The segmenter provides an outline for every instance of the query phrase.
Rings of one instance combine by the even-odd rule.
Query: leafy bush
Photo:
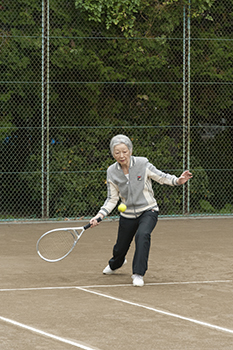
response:
[[[162,171],[179,176],[182,172],[182,157],[180,143],[176,144],[175,139],[170,136],[167,128],[149,128],[133,129],[112,128],[104,129],[76,130],[71,138],[66,139],[62,133],[63,143],[58,143],[50,146],[49,183],[50,216],[55,217],[72,217],[91,216],[95,214],[103,204],[107,194],[106,181],[106,168],[114,162],[109,150],[109,144],[110,140],[114,135],[122,132],[131,138],[133,145],[133,155],[147,157],[152,164]],[[162,186],[153,181],[154,192],[160,208],[160,214],[165,215],[175,215],[182,214],[182,208],[183,196],[182,187]],[[20,176],[27,180],[30,191],[40,204],[41,198],[41,185],[34,181],[33,182],[34,174],[30,175],[28,170],[33,168],[36,172],[40,172],[41,166],[41,154],[32,154],[25,170],[25,174]],[[194,177],[191,191],[195,201],[200,198],[208,195],[206,174],[200,167]],[[111,215],[119,215],[115,209]]]

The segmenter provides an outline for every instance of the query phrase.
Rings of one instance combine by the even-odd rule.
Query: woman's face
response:
[[[114,149],[113,156],[116,161],[122,166],[128,166],[129,168],[130,162],[131,151],[128,148],[124,143],[122,143],[120,144],[115,146]]]

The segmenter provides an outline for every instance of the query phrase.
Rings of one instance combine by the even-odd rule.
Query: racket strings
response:
[[[63,230],[59,230],[61,231],[55,231],[43,236],[38,245],[38,249],[40,253],[45,259],[52,260],[56,260],[61,258],[65,256],[72,250],[75,243],[77,239],[76,235],[71,231]]]

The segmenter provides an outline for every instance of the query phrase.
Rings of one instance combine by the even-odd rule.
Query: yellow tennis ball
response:
[[[127,209],[127,206],[125,204],[121,203],[118,207],[118,211],[123,212]]]

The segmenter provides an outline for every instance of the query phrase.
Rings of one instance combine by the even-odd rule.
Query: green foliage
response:
[[[56,144],[51,147],[51,151],[49,168],[50,174],[49,184],[50,202],[50,212],[53,217],[71,217],[90,216],[100,209],[107,194],[106,181],[106,170],[114,161],[110,154],[109,147],[109,142],[112,136],[122,132],[130,137],[134,145],[133,154],[136,156],[143,156],[148,158],[151,163],[164,172],[171,173],[179,176],[182,171],[182,165],[181,145],[175,143],[175,139],[170,136],[166,128],[151,128],[147,127],[142,129],[134,128],[117,128],[113,130],[103,128],[95,129],[74,131],[76,142],[72,145],[63,137],[64,144]],[[160,210],[161,215],[177,215],[182,213],[182,197],[183,199],[182,187],[178,187],[162,186],[154,182],[153,186]],[[35,173],[29,174],[29,170],[33,168],[39,174],[41,166],[41,154],[31,156],[25,169],[25,174],[20,176],[28,182],[31,192],[39,203],[41,199],[41,184],[33,180],[35,177]],[[201,175],[197,172],[194,176],[194,183],[191,189],[192,197],[194,196],[195,201],[208,195],[208,182],[205,171],[200,168]],[[116,209],[111,215],[118,215]]]
[[[205,19],[213,21],[213,19],[211,15],[207,12],[213,6],[216,1],[217,0],[186,0],[183,2],[185,2],[187,6],[191,5],[191,12],[193,17],[196,18],[200,16],[204,17]]]
[[[141,0],[126,0],[122,1],[110,0],[107,1],[101,0],[97,2],[94,0],[76,0],[75,3],[77,9],[80,9],[81,12],[86,12],[88,17],[89,21],[102,22],[104,17],[105,25],[108,30],[112,25],[118,26],[122,32],[125,31],[128,35],[133,33],[132,29],[133,29],[136,19],[136,15],[139,11],[141,7]]]
[[[220,214],[224,215],[225,214],[233,214],[233,205],[228,203],[226,204],[225,205],[220,211]]]
[[[208,201],[204,200],[200,200],[200,206],[203,212],[208,213],[216,213],[216,210]]]
[[[10,117],[3,116],[2,120],[0,120],[0,142],[2,143],[7,136],[8,135],[12,132],[14,128],[13,127],[12,121],[11,121]],[[1,96],[3,101],[4,97],[4,96]]]
[[[151,27],[155,25],[156,20],[162,21],[159,26],[157,22],[157,28],[160,27],[163,33],[171,33],[179,23],[181,18],[182,9],[185,5],[188,6],[192,4],[192,17],[196,18],[204,14],[213,4],[215,0],[192,0],[192,2],[188,0],[169,0],[165,1],[153,0],[126,0],[122,1],[110,0],[107,1],[101,0],[97,2],[94,0],[75,0],[76,8],[86,15],[89,21],[104,23],[107,29],[109,29],[113,26],[117,26],[126,37],[134,36],[141,32],[138,23],[141,25],[141,22],[146,22],[146,30],[147,34],[151,33]],[[204,18],[212,20],[212,17],[207,13]]]
[[[109,139],[118,132],[126,134],[133,139],[135,155],[146,156],[157,168],[178,175],[183,171],[183,132],[182,128],[183,106],[183,5],[188,10],[189,0],[98,1],[90,0],[77,1],[50,0],[50,25],[49,106],[50,128],[49,142],[50,154],[50,198],[51,216],[69,216],[92,215],[103,202],[106,195],[105,175],[107,167],[113,162],[109,152]],[[191,169],[194,175],[190,183],[190,194],[191,210],[195,212],[207,212],[230,211],[233,200],[232,167],[233,125],[231,84],[233,80],[232,59],[232,0],[191,0]],[[5,1],[5,7],[0,13],[2,43],[0,57],[1,88],[0,95],[1,106],[0,129],[1,151],[7,161],[3,166],[4,178],[1,178],[5,206],[11,205],[16,215],[20,215],[20,205],[25,199],[25,192],[29,193],[27,202],[29,215],[41,214],[41,117],[42,113],[41,70],[42,47],[41,28],[41,3],[35,0]],[[182,187],[172,188],[154,184],[155,193],[159,203],[161,214],[182,214]],[[207,126],[218,127],[222,119],[226,120],[224,130],[206,133]],[[16,190],[11,195],[11,183],[19,184]],[[5,142],[6,136],[14,140],[10,145]]]

